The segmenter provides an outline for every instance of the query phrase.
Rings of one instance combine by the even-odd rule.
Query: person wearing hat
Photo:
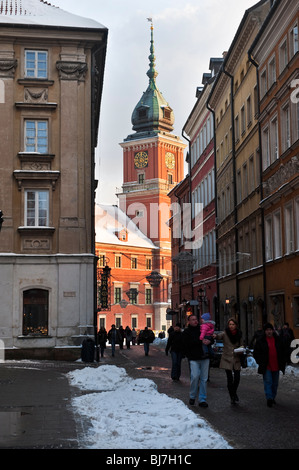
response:
[[[201,317],[201,323],[200,328],[201,332],[200,336],[200,340],[206,339],[210,341],[211,342],[208,346],[204,344],[203,345],[203,351],[205,356],[210,357],[212,354],[212,349],[211,345],[214,341],[213,336],[215,328],[215,322],[211,320],[211,316],[210,313],[204,313]]]
[[[264,326],[264,334],[256,343],[253,354],[254,358],[258,365],[258,373],[263,375],[264,390],[268,407],[272,407],[272,405],[276,403],[275,400],[277,394],[279,379],[279,372],[282,371],[284,375],[286,362],[283,346],[283,344],[280,337],[275,333],[273,325],[267,322]]]

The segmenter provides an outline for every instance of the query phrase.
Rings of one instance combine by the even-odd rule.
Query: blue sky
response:
[[[122,150],[119,144],[132,132],[131,117],[134,108],[148,85],[147,71],[149,67],[150,25],[146,18],[153,17],[157,77],[156,81],[159,89],[174,111],[175,118],[174,133],[181,137],[182,129],[196,101],[195,94],[197,86],[201,86],[202,74],[208,72],[210,57],[222,57],[222,53],[228,50],[246,9],[256,4],[258,0],[93,0],[54,0],[50,3],[74,14],[94,19],[109,29],[107,54],[100,121],[99,142],[97,153],[96,175],[99,181],[97,196],[97,202],[112,204],[117,204],[116,187],[121,188],[123,172]]]

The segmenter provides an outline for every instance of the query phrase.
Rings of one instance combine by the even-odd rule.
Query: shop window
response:
[[[23,292],[23,336],[48,336],[48,291],[41,289],[30,289]]]

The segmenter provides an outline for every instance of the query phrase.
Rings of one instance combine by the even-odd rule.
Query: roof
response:
[[[0,0],[0,24],[23,25],[31,25],[40,26],[59,27],[97,29],[103,29],[106,27],[92,19],[85,18],[75,15],[57,7],[44,0]]]
[[[95,209],[95,221],[96,243],[110,244],[137,247],[142,248],[157,249],[156,245],[139,230],[136,224],[116,205],[110,205],[96,204]],[[120,239],[119,234],[124,231],[128,232],[125,240]]]

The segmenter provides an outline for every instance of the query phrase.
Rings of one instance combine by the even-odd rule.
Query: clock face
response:
[[[143,151],[139,151],[141,152],[136,153],[134,157],[134,162],[135,168],[143,168],[148,166],[148,153]]]
[[[165,159],[166,167],[170,169],[173,169],[175,166],[175,157],[173,153],[167,152],[165,155]]]

